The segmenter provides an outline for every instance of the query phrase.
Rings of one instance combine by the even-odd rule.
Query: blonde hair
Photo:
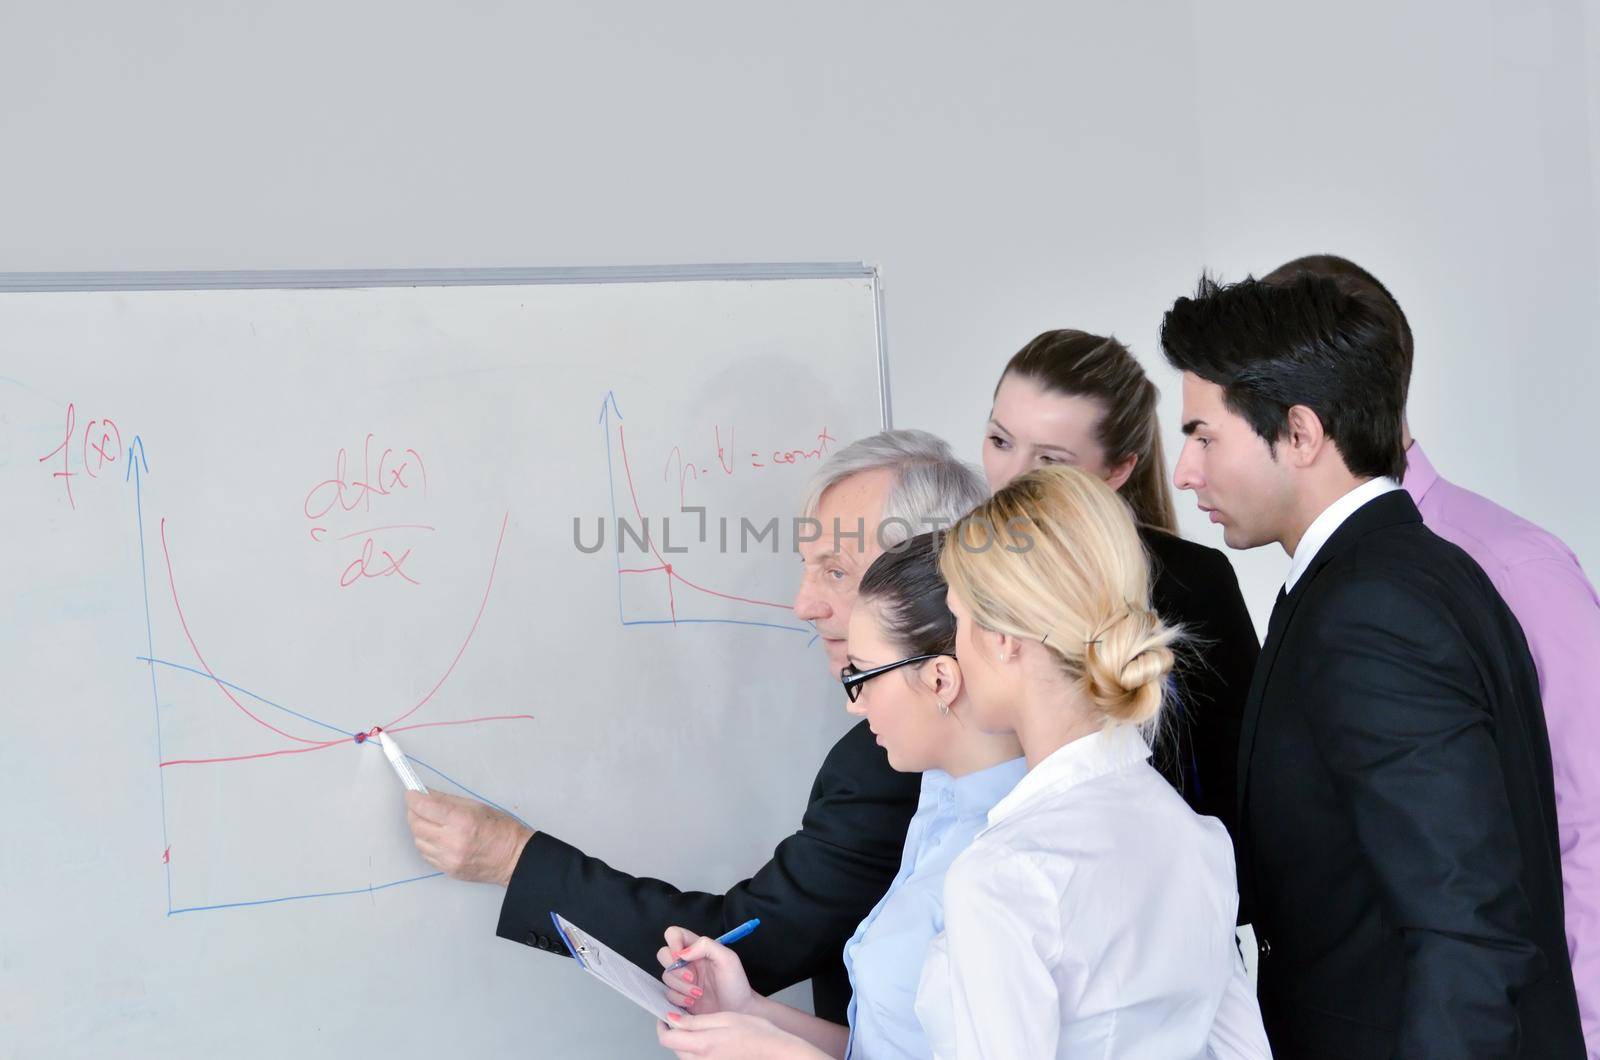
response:
[[[941,572],[983,628],[1044,643],[1068,679],[1078,682],[1090,705],[1107,719],[1156,727],[1162,705],[1164,679],[1174,665],[1173,644],[1180,630],[1166,625],[1150,607],[1150,569],[1130,507],[1098,477],[1077,467],[1051,466],[1019,476],[958,522],[947,536],[940,559]]]

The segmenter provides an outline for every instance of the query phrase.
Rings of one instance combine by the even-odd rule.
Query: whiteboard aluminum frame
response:
[[[865,279],[871,282],[874,301],[881,425],[886,430],[892,425],[882,283],[876,265],[845,263],[773,263],[623,266],[290,270],[0,273],[0,292],[46,292],[407,287],[639,283],[701,281],[775,281],[795,279]]]

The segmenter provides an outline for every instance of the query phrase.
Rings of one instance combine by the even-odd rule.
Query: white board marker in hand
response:
[[[377,738],[388,760],[401,781],[407,789],[423,794],[428,794],[428,790],[416,774],[400,747],[387,733],[379,732]]]

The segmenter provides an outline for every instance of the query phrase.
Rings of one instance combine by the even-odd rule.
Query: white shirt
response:
[[[1316,554],[1343,522],[1371,500],[1401,488],[1400,484],[1389,478],[1377,477],[1366,481],[1346,493],[1323,510],[1304,532],[1293,555],[1290,569],[1284,587],[1286,592],[1292,591],[1298,579],[1309,567]]]
[[[1198,1057],[1270,1057],[1261,1017],[1235,944],[1236,889],[1231,842],[1218,820],[1197,816],[1148,762],[1150,750],[1137,729],[1121,723],[1066,745],[1041,762],[988,814],[989,824],[948,870],[945,887],[945,929],[933,942],[923,969],[915,1008],[935,1055],[943,1060],[1008,1060],[1077,1057],[1191,1060]]]

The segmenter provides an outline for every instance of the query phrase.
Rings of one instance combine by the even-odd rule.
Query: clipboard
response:
[[[667,1022],[669,1012],[684,1016],[688,1011],[669,1002],[666,988],[659,978],[651,976],[636,965],[553,911],[550,915],[563,942],[580,968],[655,1017],[659,1022]]]

